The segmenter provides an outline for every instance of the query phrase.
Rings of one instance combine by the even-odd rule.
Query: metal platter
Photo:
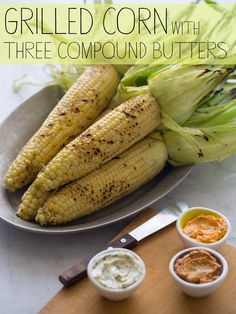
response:
[[[98,228],[118,221],[124,219],[141,211],[164,196],[179,184],[191,171],[192,166],[175,168],[168,166],[157,177],[128,196],[105,208],[97,212],[86,217],[81,218],[67,225],[51,227],[42,227],[32,222],[28,222],[16,217],[15,213],[20,202],[21,197],[24,192],[23,189],[13,193],[5,190],[3,186],[3,178],[9,165],[15,157],[20,149],[37,129],[38,129],[48,114],[62,96],[60,89],[55,86],[45,88],[23,103],[4,121],[0,127],[0,218],[14,226],[28,231],[49,234],[63,234],[83,231]]]

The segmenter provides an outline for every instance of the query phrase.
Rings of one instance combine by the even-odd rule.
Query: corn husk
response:
[[[236,152],[236,97],[235,88],[236,82],[229,84],[227,83],[210,97],[203,102],[199,108],[182,127],[166,114],[163,114],[162,122],[164,127],[163,135],[167,147],[170,163],[175,166],[179,166],[197,163],[215,161],[221,160]],[[152,136],[158,138],[158,132],[154,132]]]

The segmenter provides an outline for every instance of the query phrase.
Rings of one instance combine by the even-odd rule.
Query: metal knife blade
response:
[[[128,233],[132,236],[132,237],[136,239],[138,242],[150,235],[167,226],[177,220],[177,219],[180,214],[188,209],[188,205],[183,202],[179,202],[162,210],[156,215],[135,229]]]

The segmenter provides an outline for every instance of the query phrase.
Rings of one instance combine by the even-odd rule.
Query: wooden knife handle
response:
[[[130,249],[134,248],[137,244],[137,240],[127,233],[121,237],[111,242],[100,250],[94,254],[88,256],[80,261],[75,265],[70,268],[61,274],[59,277],[60,282],[66,287],[68,287],[79,281],[87,276],[87,266],[91,258],[97,253],[110,247],[119,248],[125,248]]]

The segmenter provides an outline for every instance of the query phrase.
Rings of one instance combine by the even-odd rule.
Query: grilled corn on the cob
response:
[[[43,208],[39,209],[36,220],[41,225],[50,225],[65,223],[89,214],[106,206],[127,195],[148,181],[160,172],[164,167],[167,157],[166,145],[161,141],[149,138],[145,138],[120,155],[86,176],[69,184],[57,192],[52,194],[46,202]]]
[[[114,67],[109,65],[99,65],[87,69],[79,78],[69,90],[50,114],[41,127],[28,142],[18,155],[14,162],[11,164],[5,177],[5,187],[13,191],[33,181],[38,173],[61,149],[93,123],[115,93],[118,83],[118,75]]]
[[[34,182],[33,182],[26,192],[24,194],[22,197],[22,201],[17,212],[16,211],[16,215],[25,220],[29,220],[30,221],[34,220],[38,209],[43,206],[47,199],[51,193],[43,190],[37,187]]]
[[[90,127],[84,132],[60,151],[42,171],[35,180],[35,184],[42,190],[49,191],[57,188],[62,185],[79,178],[94,170],[124,151],[153,131],[159,125],[161,120],[159,106],[153,96],[149,93],[132,98],[114,109]]]

